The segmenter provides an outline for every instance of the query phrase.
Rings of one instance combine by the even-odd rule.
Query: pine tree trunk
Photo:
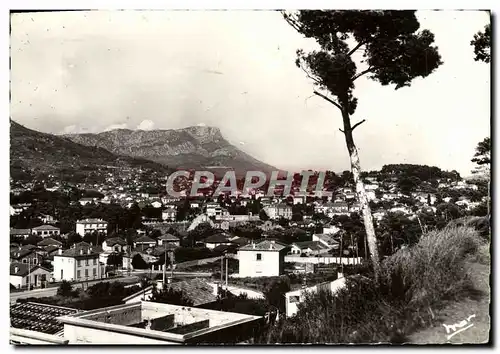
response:
[[[356,189],[357,197],[362,209],[363,219],[366,233],[366,237],[375,275],[375,280],[377,280],[380,272],[380,263],[376,237],[372,215],[368,200],[363,183],[360,176],[361,172],[360,161],[357,149],[354,143],[349,115],[345,107],[342,111],[345,138],[351,164],[351,168]]]

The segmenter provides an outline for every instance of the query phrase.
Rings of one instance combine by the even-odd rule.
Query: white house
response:
[[[177,215],[177,211],[175,207],[169,207],[162,211],[162,220],[176,220]]]
[[[361,205],[358,203],[353,203],[349,208],[349,212],[353,212],[352,213],[356,212],[360,212],[361,210]]]
[[[54,272],[53,276],[56,282],[64,280],[71,281],[80,281],[98,279],[103,277],[104,273],[104,266],[101,266],[99,262],[99,253],[94,250],[87,243],[79,243],[72,248],[64,251],[59,249],[57,256],[55,254],[53,263],[54,267]]]
[[[102,244],[102,248],[104,252],[115,252],[119,253],[123,252],[127,252],[128,248],[127,242],[121,238],[119,237],[114,237],[112,238],[106,239]]]
[[[151,207],[152,206],[155,208],[160,208],[162,207],[162,203],[159,201],[154,201],[151,203]]]
[[[340,230],[341,229],[333,225],[328,224],[323,226],[323,233],[326,234],[333,234],[333,235],[339,232]]]
[[[293,203],[294,205],[301,204],[305,204],[306,202],[306,196],[294,196],[293,199]]]
[[[82,198],[79,200],[79,204],[83,206],[85,206],[85,205],[93,203],[93,199],[91,198]]]
[[[227,236],[221,233],[219,233],[205,238],[203,242],[206,248],[211,249],[213,249],[218,246],[223,245],[231,245],[232,243]]]
[[[45,283],[51,278],[51,274],[50,270],[44,268],[39,265],[36,265],[17,262],[12,262],[10,265],[10,283],[18,289],[26,287],[29,285],[34,287],[38,287]]]
[[[94,231],[106,233],[107,231],[108,222],[101,219],[85,219],[83,220],[78,220],[76,223],[76,233],[83,237],[84,235],[88,233],[92,233]]]
[[[153,239],[147,236],[141,236],[134,241],[134,248],[141,247],[141,249],[147,249],[147,248],[156,246],[156,241]]]
[[[290,317],[294,315],[298,312],[298,304],[304,301],[306,293],[314,293],[322,290],[331,291],[333,294],[345,287],[345,277],[341,277],[336,280],[331,282],[320,283],[314,286],[296,290],[285,293],[286,302],[285,304],[286,312],[286,316]]]
[[[264,210],[271,220],[272,219],[277,219],[281,218],[290,219],[292,218],[292,210],[291,206],[288,205],[283,203],[278,203],[280,204],[266,206],[263,210]]]
[[[180,246],[180,239],[177,237],[171,234],[168,233],[159,237],[158,238],[158,245],[161,246],[169,245],[176,246],[176,247]]]
[[[278,276],[283,273],[284,258],[288,247],[272,240],[265,240],[258,243],[253,243],[242,247],[238,250],[239,270],[238,277],[261,277]]]
[[[51,225],[42,225],[31,229],[31,233],[34,235],[40,236],[43,238],[60,235],[60,229]]]

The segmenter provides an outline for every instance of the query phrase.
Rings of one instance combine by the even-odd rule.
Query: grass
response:
[[[484,241],[473,228],[451,226],[439,231],[434,231],[423,235],[418,243],[387,258],[381,265],[382,270],[379,282],[374,282],[371,278],[358,275],[346,279],[346,288],[335,295],[328,292],[319,292],[315,294],[307,294],[305,301],[299,305],[299,312],[292,318],[283,320],[260,338],[260,342],[269,343],[403,343],[408,341],[408,336],[418,330],[432,325],[436,319],[436,312],[451,302],[468,297],[473,293],[474,287],[469,274],[465,269],[466,261],[477,254],[478,249]]]

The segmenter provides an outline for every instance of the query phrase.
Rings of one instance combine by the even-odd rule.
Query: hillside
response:
[[[27,128],[11,120],[10,133],[10,162],[11,176],[15,177],[21,175],[40,173],[47,173],[56,174],[62,171],[68,173],[91,169],[95,170],[99,167],[135,167],[150,168],[159,171],[163,171],[168,172],[165,166],[146,160],[117,155],[99,147],[91,147],[78,144],[68,139],[50,134],[38,132]]]
[[[65,135],[65,137],[77,143],[89,146],[97,146],[117,154],[148,159],[174,168],[202,169],[210,170],[216,173],[229,169],[233,169],[240,175],[250,170],[257,170],[265,172],[269,172],[277,169],[252,157],[229,143],[222,135],[218,128],[202,126],[197,126],[180,129],[143,131],[139,130],[120,129],[94,134],[81,134]]]

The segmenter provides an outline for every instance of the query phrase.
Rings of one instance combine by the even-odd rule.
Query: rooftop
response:
[[[135,303],[108,307],[81,313],[71,314],[58,319],[69,327],[64,337],[69,340],[71,344],[85,343],[97,344],[172,344],[210,342],[233,340],[237,342],[239,335],[248,335],[249,330],[244,330],[241,326],[256,324],[262,317],[190,307],[143,301]],[[228,330],[232,330],[230,338],[222,338],[221,334]],[[92,329],[92,332],[85,335],[83,331],[79,331],[79,328]],[[126,335],[126,343],[122,340],[119,335]]]
[[[280,251],[288,247],[272,240],[265,240],[258,243],[249,244],[239,248],[240,251]]]
[[[10,308],[10,317],[11,327],[35,331],[48,334],[55,334],[63,330],[64,327],[62,323],[57,320],[57,317],[76,313],[79,311],[75,309],[49,305],[30,302],[14,304]]]

